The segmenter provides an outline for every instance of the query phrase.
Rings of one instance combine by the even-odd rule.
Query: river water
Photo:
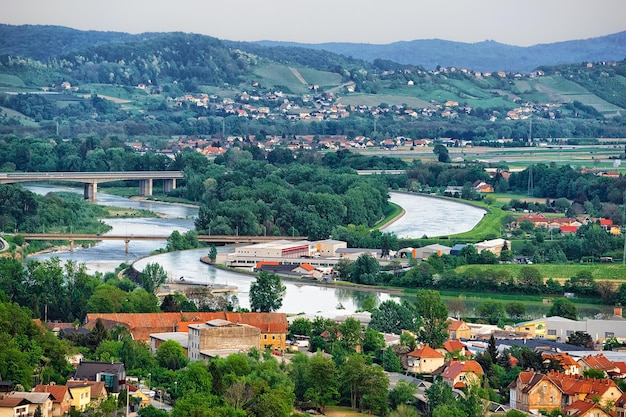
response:
[[[159,263],[174,281],[183,275],[186,281],[207,284],[226,284],[238,287],[238,298],[240,307],[249,308],[248,294],[250,285],[254,278],[248,275],[218,269],[200,262],[199,258],[208,253],[208,248],[148,256],[155,250],[165,247],[166,241],[131,241],[127,255],[123,241],[103,241],[90,248],[77,248],[73,253],[66,250],[29,257],[34,260],[44,260],[53,257],[85,264],[90,273],[113,271],[120,263],[135,263],[135,268],[140,271],[149,263]],[[384,230],[394,232],[402,236],[416,237],[441,235],[471,230],[482,217],[483,210],[452,201],[391,192],[391,200],[405,208],[405,216]],[[394,298],[388,293],[325,287],[283,281],[287,289],[280,312],[292,313],[321,314],[327,316],[350,313],[359,310],[364,299],[374,297],[379,302]],[[194,228],[193,219],[197,214],[197,208],[136,200],[99,193],[97,204],[150,210],[168,217],[157,218],[105,219],[106,223],[112,226],[111,234],[150,234],[166,236],[175,230],[183,233]],[[72,188],[27,185],[26,189],[39,194],[58,191],[83,192]],[[224,251],[230,249],[225,247],[217,250]]]

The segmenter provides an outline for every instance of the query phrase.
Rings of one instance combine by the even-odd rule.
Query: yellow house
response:
[[[82,412],[87,408],[91,401],[91,386],[87,384],[76,385],[68,386],[70,393],[72,396],[72,401],[71,406],[76,410]]]
[[[445,363],[445,356],[428,345],[424,345],[424,346],[409,353],[407,359],[408,371],[417,374],[430,374]]]
[[[536,320],[519,323],[515,325],[515,331],[517,332],[526,333],[533,338],[546,338],[546,322],[544,318]],[[553,335],[555,336],[548,337],[556,340],[557,335]]]

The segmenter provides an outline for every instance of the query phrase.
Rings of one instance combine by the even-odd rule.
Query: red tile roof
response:
[[[589,412],[593,410],[597,410],[599,412],[591,415],[613,415],[611,414],[602,412],[602,410],[600,406],[590,401],[577,400],[563,409],[563,410],[567,416],[582,416]]]
[[[448,329],[450,331],[457,331],[465,322],[462,320],[448,319],[448,324],[449,322]]]
[[[183,323],[203,323],[207,321],[218,319],[226,320],[235,323],[247,324],[259,328],[262,333],[285,333],[289,330],[285,313],[248,313],[226,312],[168,312],[166,313],[91,313],[87,314],[88,323],[84,327],[92,328],[98,318],[118,322],[128,327],[135,340],[149,340],[150,333],[160,333],[180,331],[187,332],[187,327]]]
[[[424,345],[421,349],[416,349],[408,354],[408,356],[416,357],[421,358],[444,358],[445,356],[428,345]]]
[[[48,393],[52,394],[54,403],[58,403],[62,402],[68,392],[68,386],[54,385],[43,385],[39,384],[34,387],[34,392],[39,392]]]
[[[449,363],[445,370],[441,374],[442,378],[446,379],[453,380],[461,374],[471,372],[477,375],[483,375],[483,370],[481,366],[477,361],[471,360],[465,361],[453,361]]]
[[[456,351],[463,351],[466,349],[466,345],[464,343],[457,339],[453,340],[447,340],[443,345],[444,349],[448,352],[452,353]]]

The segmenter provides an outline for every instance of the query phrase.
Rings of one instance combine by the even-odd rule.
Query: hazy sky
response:
[[[174,0],[0,0],[0,23],[61,25],[83,30],[119,31],[132,33],[181,31],[205,34],[222,39],[247,41],[264,40],[292,41],[310,43],[334,42],[389,43],[394,41],[435,38],[466,42],[490,40],[521,46],[601,36],[626,30],[626,0],[428,0]]]

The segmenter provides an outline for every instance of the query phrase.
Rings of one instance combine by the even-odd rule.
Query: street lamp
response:
[[[151,376],[151,373],[148,373],[148,389],[150,392],[151,388],[150,380]]]
[[[176,381],[174,381],[175,388],[174,392],[175,390],[175,395],[177,391],[177,386],[178,382]]]

